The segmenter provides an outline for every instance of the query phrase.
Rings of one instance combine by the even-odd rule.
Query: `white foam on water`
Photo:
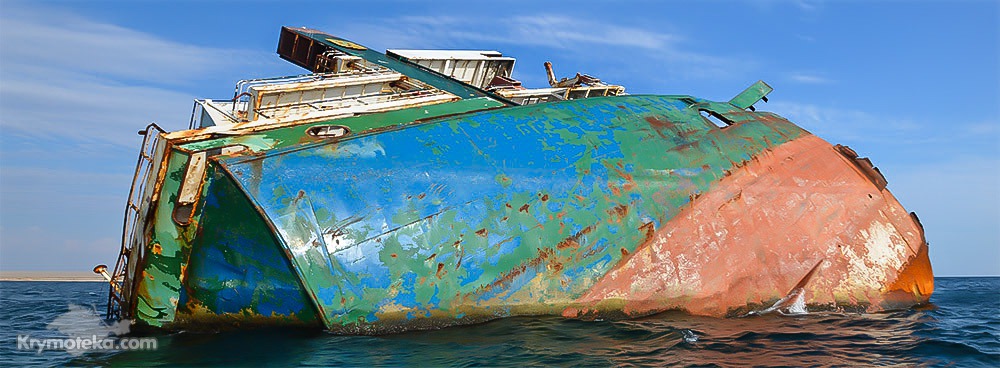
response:
[[[783,309],[785,311],[779,310],[779,313],[786,315],[801,315],[808,314],[808,311],[806,307],[804,296],[804,292],[801,288],[796,290],[790,295],[794,295],[794,298],[789,305]]]
[[[804,297],[804,290],[801,288],[796,288],[789,293],[789,294],[775,302],[771,307],[758,311],[752,311],[746,314],[746,316],[757,315],[761,315],[776,312],[783,315],[801,315],[808,314]]]

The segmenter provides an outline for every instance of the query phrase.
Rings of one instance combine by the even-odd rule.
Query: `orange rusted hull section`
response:
[[[904,268],[893,283],[889,286],[885,295],[884,306],[889,309],[901,308],[913,304],[914,299],[924,304],[934,290],[933,274],[929,258],[927,244],[924,242],[917,253]]]
[[[921,226],[884,187],[872,178],[871,170],[816,136],[807,135],[765,152],[714,185],[711,190],[695,199],[683,212],[658,230],[650,239],[576,301],[584,308],[567,309],[565,316],[582,316],[612,308],[623,308],[626,314],[639,315],[670,309],[683,309],[695,314],[722,316],[773,303],[800,285],[808,306],[863,306],[870,312],[925,303],[933,290],[933,277]]]

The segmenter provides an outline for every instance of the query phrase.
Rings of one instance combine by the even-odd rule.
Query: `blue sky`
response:
[[[119,246],[121,217],[140,139],[135,132],[152,120],[169,129],[186,128],[193,98],[229,98],[236,80],[305,73],[274,55],[280,25],[318,28],[376,49],[399,48],[494,49],[518,58],[514,76],[535,87],[546,84],[542,63],[549,59],[562,77],[581,71],[626,86],[630,93],[685,94],[725,101],[759,78],[775,87],[769,102],[757,108],[777,112],[832,143],[846,144],[873,160],[889,180],[889,188],[908,210],[917,212],[925,225],[936,275],[1000,275],[1000,5],[992,1],[924,2],[820,2],[808,1],[688,2],[574,2],[548,6],[530,2],[341,2],[256,2],[14,1],[0,1],[0,270],[88,270],[96,263],[113,263]]]

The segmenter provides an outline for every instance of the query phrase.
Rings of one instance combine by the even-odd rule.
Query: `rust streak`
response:
[[[558,243],[557,244],[556,248],[560,250],[570,248],[580,248],[579,240],[585,235],[589,233],[594,229],[595,225],[591,225],[583,229],[571,236]]]
[[[666,129],[672,130],[674,127],[672,123],[666,120],[661,120],[655,116],[648,116],[644,118],[650,126],[657,135],[664,139],[670,138],[664,133],[665,128]]]
[[[620,196],[621,194],[621,192],[618,187],[609,182],[608,184],[608,188],[611,190],[613,195],[616,196]]]
[[[554,254],[553,250],[548,248],[544,249],[537,249],[538,253],[538,256],[525,263],[518,266],[512,269],[498,278],[497,280],[492,283],[481,288],[477,293],[482,293],[492,289],[509,283],[515,279],[518,276],[524,273],[528,267],[537,267],[547,260],[548,258]]]
[[[635,189],[637,185],[632,175],[617,168],[611,168],[623,179],[625,180],[625,184],[622,187],[623,190],[628,191]]]
[[[667,120],[662,120],[656,116],[648,116],[644,118],[652,127],[657,128],[670,128],[674,126],[674,124]]]
[[[620,204],[608,210],[607,211],[608,215],[614,219],[614,222],[619,222],[627,216],[629,209],[628,205]]]
[[[645,238],[643,244],[647,243],[652,240],[655,234],[655,226],[653,222],[647,222],[640,226],[639,230],[644,232]]]
[[[561,249],[560,250],[568,248],[579,248],[580,245],[574,237],[572,237],[565,239],[557,244],[557,249]]]

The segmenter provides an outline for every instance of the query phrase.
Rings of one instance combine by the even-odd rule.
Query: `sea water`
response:
[[[380,336],[341,336],[317,330],[259,330],[212,333],[175,333],[153,336],[157,349],[138,351],[41,351],[18,349],[18,336],[61,337],[57,319],[105,308],[107,285],[102,283],[36,282],[0,282],[0,363],[4,366],[44,365],[155,366],[201,365],[248,366],[584,366],[746,366],[750,365],[817,366],[896,365],[1000,367],[1000,277],[976,278],[937,278],[931,304],[908,310],[871,314],[820,312],[793,309],[790,313],[764,313],[738,318],[712,318],[669,312],[639,319],[619,321],[583,321],[552,317],[523,317],[503,319],[476,325]]]

